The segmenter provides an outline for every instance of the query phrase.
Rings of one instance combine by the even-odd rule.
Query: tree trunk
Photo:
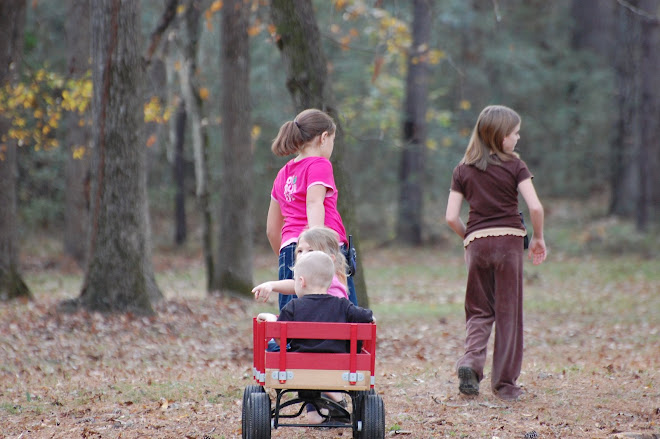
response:
[[[0,114],[0,300],[23,298],[32,298],[31,293],[19,272],[16,183],[17,174],[16,151],[17,145],[16,141],[8,137],[8,133],[10,122]],[[26,8],[25,0],[2,0],[0,4],[0,88],[17,81],[20,68],[22,55]]]
[[[93,0],[92,5],[92,46],[94,94],[92,99],[94,152],[91,167],[92,171],[89,262],[79,302],[88,309],[102,311],[127,311],[142,314],[153,313],[152,302],[163,297],[155,284],[151,257],[146,178],[146,148],[142,133],[143,121],[142,97],[144,69],[140,48],[142,39],[139,26],[139,8],[137,2],[126,0]]]
[[[182,40],[182,65],[179,71],[182,93],[186,106],[187,114],[190,116],[193,145],[196,182],[196,194],[198,206],[202,219],[202,236],[203,248],[207,277],[207,291],[211,291],[214,277],[211,210],[208,183],[208,164],[209,146],[207,130],[202,122],[203,104],[198,88],[195,83],[195,78],[197,66],[196,59],[197,55],[199,32],[199,21],[202,7],[199,0],[187,0],[186,7],[183,19]]]
[[[174,211],[175,225],[175,244],[179,246],[183,244],[186,240],[187,236],[186,213],[185,208],[185,169],[184,150],[185,130],[187,116],[185,106],[182,100],[178,105],[174,123],[174,156],[172,161],[173,165],[173,174],[176,192],[175,193]]]
[[[646,231],[650,219],[656,218],[659,211],[658,202],[660,198],[660,176],[654,175],[653,170],[657,170],[660,163],[660,31],[660,25],[657,15],[660,11],[660,0],[641,0],[640,7],[643,11],[647,11],[657,18],[641,17],[641,54],[640,77],[641,81],[640,126],[640,151],[638,160],[639,166],[639,195],[636,213],[636,224],[639,231]]]
[[[358,255],[360,255],[359,240],[354,206],[355,202],[351,185],[350,176],[344,164],[346,155],[343,129],[330,84],[328,80],[327,63],[320,40],[320,34],[311,2],[307,0],[273,0],[271,6],[272,19],[277,29],[278,37],[277,45],[281,53],[287,74],[287,87],[292,97],[295,107],[298,112],[308,108],[315,108],[325,111],[332,116],[337,125],[334,150],[332,158],[335,180],[339,192],[338,208],[348,233],[352,234]],[[369,307],[367,289],[361,260],[358,256],[358,269],[354,279],[359,305]]]
[[[222,80],[227,86],[223,87],[222,108],[223,151],[221,188],[219,246],[216,271],[217,277],[214,281],[214,290],[240,295],[250,296],[253,285],[253,231],[254,227],[252,199],[253,185],[253,158],[250,125],[249,86],[249,41],[248,30],[250,11],[250,4],[240,0],[227,0],[222,10],[221,57]]]
[[[79,124],[80,116],[74,112],[69,112],[64,116],[66,129],[65,140],[65,146],[68,155],[65,166],[66,189],[65,194],[64,227],[64,251],[76,261],[81,267],[85,266],[87,245],[89,201],[88,196],[89,180],[88,175],[91,152],[89,128],[87,124]],[[90,16],[89,1],[68,0],[67,4],[68,8],[66,27],[66,38],[69,55],[69,77],[76,79],[84,76],[90,68],[89,60],[90,52],[90,33],[89,24]],[[78,148],[85,148],[82,156],[74,154]]]
[[[638,163],[640,145],[639,124],[639,108],[638,101],[640,86],[640,45],[641,37],[639,16],[627,8],[619,5],[617,9],[617,23],[616,36],[617,44],[616,75],[618,90],[618,117],[613,145],[612,196],[610,211],[614,214],[632,218],[638,203],[638,190],[639,186]],[[637,7],[637,0],[631,0],[630,3]]]
[[[430,32],[432,19],[431,12],[431,0],[413,0],[413,41],[408,56],[408,71],[406,85],[406,98],[404,110],[403,137],[404,142],[400,166],[400,186],[399,209],[397,232],[397,240],[414,245],[421,245],[422,241],[423,217],[423,189],[426,182],[424,166],[427,130],[425,121],[428,103],[429,66],[428,61]]]

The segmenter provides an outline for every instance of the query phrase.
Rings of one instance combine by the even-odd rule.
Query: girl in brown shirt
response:
[[[518,140],[521,122],[520,116],[509,107],[487,106],[480,114],[463,158],[454,170],[446,213],[447,224],[464,240],[465,258],[468,269],[465,304],[466,320],[465,352],[457,364],[460,392],[469,395],[478,395],[486,360],[488,340],[494,323],[496,327],[491,382],[492,391],[498,397],[508,400],[518,399],[524,391],[515,383],[520,374],[523,354],[523,241],[526,231],[519,214],[518,205],[518,193],[522,194],[530,213],[534,233],[529,245],[529,257],[536,266],[546,259],[546,248],[543,236],[544,211],[533,185],[530,171],[514,150]],[[467,225],[459,218],[463,198],[470,206]]]

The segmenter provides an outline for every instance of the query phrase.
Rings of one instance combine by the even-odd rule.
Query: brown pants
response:
[[[457,362],[457,367],[467,366],[473,369],[481,381],[486,360],[488,340],[494,323],[496,327],[495,334],[491,383],[491,388],[496,395],[506,399],[515,398],[523,392],[515,383],[520,374],[523,355],[523,238],[515,236],[481,237],[471,242],[466,249],[466,260],[468,268],[468,275],[465,300],[466,326],[465,355]]]

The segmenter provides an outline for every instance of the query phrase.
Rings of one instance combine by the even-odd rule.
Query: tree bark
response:
[[[616,78],[618,90],[618,117],[613,144],[612,197],[610,208],[611,213],[630,218],[634,217],[638,201],[639,176],[638,171],[638,161],[640,145],[639,122],[639,107],[637,103],[640,87],[640,48],[641,34],[639,17],[626,7],[618,6],[616,14],[617,18],[616,40],[617,40]],[[637,7],[637,1],[631,0],[630,3]]]
[[[652,170],[657,170],[660,163],[660,42],[660,24],[657,18],[653,20],[648,17],[640,17],[641,23],[641,53],[640,78],[641,82],[640,115],[640,148],[638,160],[639,172],[639,194],[636,211],[636,225],[638,230],[646,231],[650,220],[658,217],[660,197],[660,177]],[[640,4],[641,9],[653,15],[660,12],[660,0],[642,0]]]
[[[17,145],[16,141],[7,137],[10,123],[0,112],[0,300],[23,298],[31,299],[32,295],[19,272],[19,247],[17,237],[17,202],[16,189],[17,169],[16,154]],[[17,81],[22,58],[23,41],[26,11],[25,0],[5,0],[0,3],[0,88]]]
[[[152,302],[163,298],[155,283],[151,258],[146,177],[146,149],[142,133],[143,125],[142,93],[145,67],[141,57],[138,3],[130,0],[93,0],[92,5],[92,47],[94,92],[92,101],[93,123],[93,145],[89,261],[79,303],[88,309],[109,312],[132,312],[140,314],[153,314]]]
[[[399,180],[400,186],[399,209],[396,240],[417,246],[422,244],[424,186],[426,181],[424,164],[427,132],[426,121],[426,115],[428,104],[428,98],[429,68],[428,59],[431,22],[431,0],[413,0],[413,21],[412,25],[413,41],[408,56],[408,71],[406,85],[406,99],[404,108],[403,135],[403,149],[401,159]]]
[[[250,296],[253,285],[253,232],[254,227],[252,199],[253,187],[253,158],[250,125],[249,80],[250,71],[248,30],[250,11],[250,4],[240,0],[227,0],[222,10],[221,59],[222,78],[224,83],[222,101],[222,131],[223,135],[220,213],[219,248],[216,271],[217,277],[214,281],[214,290],[239,295]]]
[[[183,21],[181,45],[182,55],[182,65],[179,71],[181,88],[188,116],[190,117],[193,146],[196,182],[196,195],[198,207],[202,220],[202,237],[204,257],[207,277],[206,284],[208,293],[212,290],[214,276],[213,247],[213,234],[212,227],[210,197],[208,185],[208,166],[209,144],[207,131],[203,119],[203,102],[200,96],[195,80],[197,65],[196,60],[197,56],[199,32],[199,23],[202,6],[200,0],[187,0]]]
[[[358,269],[354,279],[358,301],[361,306],[368,307],[369,303],[364,274],[361,261],[359,239],[354,207],[355,202],[351,186],[351,179],[344,164],[346,157],[346,147],[342,125],[328,78],[327,63],[321,43],[320,34],[311,2],[307,0],[273,0],[271,6],[271,15],[278,34],[277,46],[280,50],[287,74],[287,87],[292,97],[295,108],[298,112],[308,108],[316,108],[327,112],[335,120],[337,127],[334,150],[332,158],[335,180],[339,194],[338,201],[338,208],[348,233],[352,234],[358,255]]]
[[[185,131],[187,115],[184,102],[180,101],[175,115],[174,140],[174,156],[172,161],[173,165],[173,178],[176,190],[175,195],[174,209],[175,227],[175,245],[181,245],[186,241],[187,235],[187,229],[185,205],[185,170],[184,149]]]
[[[89,181],[88,173],[91,153],[89,128],[87,124],[79,124],[80,116],[74,112],[70,112],[65,115],[66,132],[65,137],[65,148],[67,148],[67,158],[65,172],[66,185],[64,219],[64,249],[81,267],[85,267],[87,245],[89,201],[88,197]],[[66,26],[66,40],[69,53],[69,77],[77,79],[83,77],[91,67],[89,63],[90,49],[90,16],[89,1],[68,0],[67,4],[68,10]],[[73,154],[79,148],[84,148],[84,154],[80,157]]]

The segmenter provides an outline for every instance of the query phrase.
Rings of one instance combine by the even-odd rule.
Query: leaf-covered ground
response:
[[[465,273],[460,256],[436,248],[421,250],[367,250],[363,256],[372,307],[378,316],[379,336],[376,389],[385,401],[387,435],[417,438],[521,438],[535,430],[539,438],[571,438],[660,437],[660,267],[657,261],[631,257],[573,259],[554,254],[540,267],[526,265],[525,330],[525,356],[521,381],[528,393],[521,402],[505,402],[495,398],[489,390],[488,368],[478,398],[460,397],[453,365],[461,353],[464,329],[462,304]],[[37,298],[32,303],[0,303],[0,436],[10,438],[232,438],[241,436],[241,402],[243,389],[251,383],[251,317],[261,310],[274,310],[274,306],[220,297],[205,297],[203,271],[197,260],[159,257],[156,262],[159,283],[167,298],[153,318],[92,313],[57,314],[58,301],[76,296],[81,274],[60,261],[45,264],[37,259],[26,262],[25,275]],[[351,438],[349,430],[281,429],[272,432],[274,438]],[[257,281],[274,275],[274,256],[263,256],[257,263]]]

